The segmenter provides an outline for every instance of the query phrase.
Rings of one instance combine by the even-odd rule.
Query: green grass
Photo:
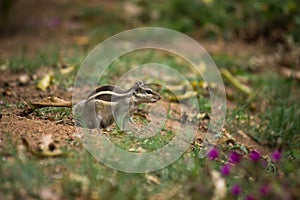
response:
[[[157,177],[161,181],[158,185],[148,180],[144,174],[130,174],[116,171],[100,163],[91,156],[83,147],[73,150],[71,156],[63,157],[42,159],[31,154],[25,149],[20,148],[18,144],[11,141],[7,148],[2,149],[0,162],[1,178],[0,182],[3,186],[0,191],[0,195],[9,196],[16,198],[28,197],[39,198],[43,189],[48,188],[52,189],[65,199],[81,198],[86,199],[92,198],[111,199],[147,199],[159,193],[167,196],[169,191],[180,186],[171,198],[180,199],[196,199],[200,196],[206,199],[210,199],[214,192],[213,182],[209,172],[213,170],[219,171],[221,166],[227,161],[229,152],[236,151],[246,155],[249,153],[245,146],[237,144],[230,146],[223,144],[219,147],[222,151],[222,155],[218,162],[199,158],[199,146],[193,144],[179,160],[167,167],[149,174]],[[300,139],[298,135],[300,128],[299,105],[299,84],[296,80],[273,76],[250,74],[248,67],[240,68],[236,74],[249,77],[254,90],[260,91],[257,98],[253,100],[258,106],[256,111],[251,110],[245,96],[234,90],[235,96],[232,101],[238,106],[227,111],[226,128],[231,134],[241,129],[262,144],[272,149],[281,149],[283,157],[279,165],[269,160],[265,166],[254,165],[248,160],[243,161],[238,167],[234,168],[231,176],[225,178],[229,194],[231,185],[238,184],[243,187],[243,195],[259,190],[252,180],[254,178],[261,185],[267,182],[271,183],[273,187],[279,188],[273,195],[277,195],[286,189],[284,183],[296,188],[300,183],[295,177],[300,175],[298,168],[300,162],[299,149]],[[172,56],[160,52],[157,54],[152,51],[134,52],[129,55],[125,55],[111,65],[104,77],[106,81],[114,79],[129,69],[142,61],[146,63],[158,60],[163,63],[185,72],[182,66],[188,67],[187,63],[179,62]],[[164,129],[166,133],[163,137],[157,136],[145,139],[135,138],[117,131],[112,134],[111,138],[116,144],[125,149],[141,147],[149,151],[153,151],[165,145],[174,135],[171,130]],[[67,108],[43,108],[35,110],[33,114],[39,117],[59,122],[71,116],[71,110]],[[241,66],[237,59],[222,54],[216,56],[216,63],[228,68],[234,72],[233,66]],[[201,95],[201,88],[199,88],[198,102],[201,111],[209,113],[211,107],[207,95]],[[30,61],[22,58],[25,63],[35,63],[40,67],[45,63],[58,63],[58,58],[54,56],[53,61],[41,56],[35,61]],[[72,86],[72,78],[67,79],[57,72],[56,77],[56,84]],[[11,68],[11,70],[24,70],[32,74],[31,68]],[[173,119],[172,112],[168,112],[168,118]],[[21,62],[21,59],[13,62],[16,63]],[[20,103],[19,108],[25,106]],[[259,101],[266,103],[260,105]],[[75,72],[69,76],[75,76]],[[255,124],[252,120],[258,120]],[[288,190],[291,194],[294,190]],[[58,71],[59,68],[52,67]],[[36,69],[32,66],[32,71]],[[280,178],[278,173],[282,173]],[[197,79],[190,80],[202,81]]]
[[[171,165],[163,169],[148,174],[158,178],[160,182],[158,185],[148,180],[144,174],[134,174],[119,172],[100,163],[96,160],[85,150],[75,150],[69,157],[48,158],[42,159],[31,155],[27,153],[26,149],[18,148],[18,145],[11,143],[6,149],[1,151],[0,170],[2,175],[0,182],[2,187],[0,194],[17,198],[31,197],[32,198],[40,198],[41,191],[46,188],[51,188],[54,192],[66,199],[80,198],[87,199],[93,198],[108,199],[147,199],[159,193],[168,197],[168,191],[175,189],[175,194],[171,197],[176,199],[197,198],[201,197],[205,199],[210,199],[214,192],[214,188],[210,173],[213,170],[219,171],[222,162],[216,161],[210,161],[198,158],[198,151],[197,147],[191,148],[178,160]],[[280,192],[282,189],[280,183],[276,175],[277,172],[250,162],[246,160],[237,167],[232,169],[232,176],[226,178],[226,183],[229,188],[234,184],[240,184],[244,189],[244,193],[250,193],[257,190],[256,184],[260,185],[269,180],[273,185],[277,185]],[[295,163],[288,159],[287,162],[282,162],[279,169],[284,171],[288,175],[294,173]],[[290,186],[297,186],[298,183],[291,179]],[[246,178],[250,176],[257,178],[258,182]],[[227,156],[222,154],[220,160],[226,161]],[[299,153],[295,154],[298,165],[299,163]],[[273,165],[272,169],[278,168]],[[256,171],[260,168],[259,173]]]
[[[5,149],[1,150],[1,157],[0,161],[1,177],[0,181],[2,186],[3,186],[1,190],[1,195],[10,196],[14,198],[24,198],[24,192],[28,198],[30,196],[32,197],[36,197],[36,192],[47,183],[47,176],[44,175],[39,164],[40,160],[35,158],[29,159],[31,160],[26,159],[25,150],[18,148],[15,143],[12,142],[11,138],[9,138],[8,134],[3,133],[7,141],[8,139],[8,144]]]
[[[100,83],[104,83],[110,80],[114,80],[120,78],[126,72],[129,70],[144,64],[157,63],[163,65],[168,66],[176,70],[180,73],[185,73],[190,71],[192,66],[186,61],[178,56],[164,51],[159,50],[147,49],[137,50],[126,54],[119,57],[119,58],[109,65],[101,78]],[[146,74],[141,74],[147,78],[151,81],[155,80],[156,77],[151,76]],[[150,72],[152,70],[149,70],[149,74]]]
[[[262,96],[263,100],[269,104],[265,109],[264,113],[261,113],[260,120],[261,118],[260,126],[254,130],[255,136],[261,139],[265,143],[273,147],[278,146],[282,146],[289,149],[298,148],[300,143],[300,139],[298,135],[300,131],[300,114],[299,109],[300,103],[299,88],[299,84],[296,80],[292,79],[285,79],[278,77],[270,77],[263,81],[261,86],[263,89],[263,91],[271,91],[266,95]]]
[[[42,159],[30,155],[23,149],[16,148],[16,144],[12,144],[2,152],[0,169],[2,175],[0,180],[2,187],[0,194],[8,196],[10,195],[14,198],[30,197],[39,198],[41,189],[48,188],[59,189],[63,194],[63,199],[72,199],[75,197],[85,198],[118,199],[146,199],[158,192],[164,191],[183,183],[189,182],[188,177],[192,174],[198,175],[203,162],[196,157],[190,152],[189,160],[190,164],[195,162],[199,163],[188,167],[186,172],[186,158],[181,158],[172,165],[168,167],[149,174],[151,174],[158,177],[162,183],[159,185],[147,181],[144,174],[132,174],[116,171],[101,164],[96,160],[85,150],[73,152],[71,156],[67,157]],[[179,191],[179,193],[184,193],[184,191]]]
[[[74,66],[75,68],[72,79],[74,79],[74,74],[79,68],[81,63],[85,56],[82,48],[75,45],[74,44],[72,50],[66,51],[62,51],[60,46],[49,46],[44,49],[29,53],[27,51],[27,46],[22,47],[18,53],[8,58],[4,59],[5,58],[0,58],[0,63],[4,65],[9,70],[14,73],[27,73],[31,75],[36,73],[41,68],[56,72],[65,67]],[[59,81],[63,80],[62,78],[58,77]]]
[[[161,3],[161,1],[151,2],[136,2],[136,4],[144,9],[141,15],[138,16],[138,20],[152,26],[162,26],[184,32],[189,33],[200,30],[201,35],[207,39],[213,39],[221,37],[225,39],[234,39],[237,37],[251,41],[256,40],[263,36],[272,38],[272,32],[279,31],[286,37],[290,37],[294,40],[299,42],[299,17],[300,13],[298,12],[300,5],[299,3],[291,0],[286,0],[282,1],[276,0],[269,0],[258,2],[254,2],[250,0],[240,1],[226,1],[214,0],[204,1],[192,0],[187,3],[183,0],[172,0]]]
[[[59,122],[66,120],[66,118],[72,115],[72,111],[71,108],[51,107],[46,107],[44,108],[34,109],[33,114],[43,119],[53,120],[54,121],[58,123]]]
[[[22,48],[24,49],[15,57],[10,58],[7,64],[8,69],[9,69],[13,72],[26,72],[31,74],[37,69],[43,66],[49,67],[54,65],[55,64],[59,61],[59,51],[54,51],[50,53],[45,51],[37,53],[34,57],[28,57],[25,52],[26,52],[26,48]]]
[[[169,130],[163,127],[160,133],[155,134],[157,135],[147,138],[141,138],[133,136],[129,134],[127,134],[121,131],[117,131],[113,133],[113,135],[109,137],[112,142],[121,148],[127,150],[134,148],[138,151],[139,146],[140,147],[144,150],[148,152],[152,152],[161,148],[165,145],[169,143],[171,141],[175,134],[172,130]]]

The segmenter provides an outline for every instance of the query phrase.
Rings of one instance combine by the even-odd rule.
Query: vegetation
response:
[[[169,166],[153,172],[133,174],[118,171],[101,163],[90,154],[76,135],[76,130],[68,131],[73,125],[71,108],[44,108],[30,109],[31,96],[35,100],[50,96],[61,96],[69,98],[76,75],[82,61],[87,53],[94,45],[117,32],[139,25],[168,27],[191,35],[197,40],[212,41],[223,40],[229,44],[237,40],[248,45],[255,45],[254,41],[262,40],[272,45],[272,49],[280,49],[284,43],[288,49],[298,48],[297,43],[300,39],[300,3],[291,0],[243,1],[196,0],[148,1],[133,0],[125,2],[142,9],[135,17],[129,17],[109,4],[104,6],[83,4],[77,1],[73,16],[66,18],[85,25],[87,32],[73,31],[65,40],[72,40],[71,45],[61,49],[59,44],[53,48],[36,49],[32,53],[25,47],[17,50],[7,57],[0,55],[0,72],[3,72],[0,93],[0,178],[0,199],[172,199],[238,199],[299,199],[300,173],[299,167],[300,161],[300,122],[299,79],[295,76],[286,76],[276,72],[282,70],[278,63],[261,62],[258,66],[249,61],[254,55],[246,52],[244,56],[236,55],[223,49],[212,53],[213,60],[220,69],[226,69],[239,83],[251,88],[251,95],[244,93],[224,78],[227,94],[228,106],[225,127],[221,134],[224,141],[218,141],[204,158],[200,155],[203,147],[201,139],[197,138],[180,158]],[[183,59],[162,51],[144,50],[123,55],[112,63],[99,83],[112,83],[136,65],[158,61],[182,73],[186,73],[196,92],[201,112],[199,130],[207,130],[211,106],[205,84],[201,77],[189,77],[190,65]],[[109,137],[116,144],[126,150],[141,151],[153,151],[167,144],[175,134],[170,127],[163,127],[162,134],[148,139],[135,138],[117,129],[112,130]],[[50,126],[59,126],[56,130],[66,128],[66,135],[50,132],[56,138],[49,139],[42,129]],[[38,90],[36,86],[49,72],[52,77],[44,91]],[[31,77],[28,84],[4,79],[25,74]],[[20,121],[33,123],[34,127],[23,129],[17,126]],[[169,109],[167,115],[169,120],[178,121],[176,113]],[[297,71],[297,62],[291,58],[288,64],[289,69]],[[169,91],[163,88],[160,93],[167,102],[170,95]],[[135,116],[135,120],[140,123],[148,123],[143,116]],[[80,40],[73,40],[74,34],[80,35]],[[71,5],[64,3],[62,7],[66,9]],[[237,52],[246,50],[238,46]],[[13,9],[9,6],[5,15]],[[40,138],[38,142],[31,138]],[[213,46],[218,42],[208,43]]]
[[[288,37],[292,38],[296,41],[299,41],[300,21],[299,3],[291,0],[280,1],[276,0],[258,1],[254,2],[250,0],[242,1],[230,0],[232,1],[210,0],[192,0],[187,3],[183,0],[172,0],[165,3],[159,1],[153,2],[141,1],[137,1],[139,5],[145,8],[140,20],[153,25],[162,25],[179,31],[188,32],[193,32],[202,27],[202,36],[217,38],[221,36],[227,39],[237,38],[236,36],[249,40],[255,40],[260,37],[273,38],[275,40],[284,40]]]

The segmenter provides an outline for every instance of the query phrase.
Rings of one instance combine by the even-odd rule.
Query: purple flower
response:
[[[219,156],[219,150],[216,148],[214,147],[209,151],[208,156],[210,160],[214,160],[218,158]]]
[[[234,185],[231,189],[231,193],[235,196],[237,196],[241,194],[241,190],[240,186],[236,184],[237,185]]]
[[[262,159],[261,162],[261,163],[263,167],[267,167],[268,166],[268,162],[267,161]]]
[[[231,153],[229,157],[229,162],[232,162],[230,163],[236,164],[240,162],[241,158],[240,154],[238,154],[238,153],[234,151],[234,152]]]
[[[59,25],[61,22],[61,20],[57,17],[55,17],[51,19],[50,22],[50,26],[54,27]]]
[[[220,170],[220,171],[222,175],[222,176],[226,176],[230,174],[230,166],[226,164],[222,166]]]
[[[270,184],[267,183],[263,185],[259,190],[262,195],[268,195],[270,193],[271,189]]]
[[[245,200],[256,200],[256,198],[254,196],[248,195],[245,197]]]
[[[250,152],[249,156],[252,161],[258,161],[259,160],[261,156],[259,152],[255,150],[254,150]]]
[[[274,162],[278,162],[280,160],[281,156],[281,152],[279,150],[275,150],[272,154],[272,159]]]

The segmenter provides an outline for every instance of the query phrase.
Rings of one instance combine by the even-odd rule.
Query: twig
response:
[[[31,105],[35,108],[52,107],[67,107],[71,108],[72,106],[72,102],[68,101],[66,101],[57,97],[48,97],[46,98],[41,101],[36,102],[32,102]]]
[[[228,70],[223,68],[223,69],[220,70],[223,77],[236,88],[245,94],[252,97],[253,93],[252,89],[247,86],[243,84],[234,77]]]

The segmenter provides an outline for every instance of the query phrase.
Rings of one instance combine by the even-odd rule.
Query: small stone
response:
[[[8,69],[8,66],[5,64],[3,64],[0,66],[0,70],[4,71]]]
[[[30,77],[26,74],[24,74],[20,76],[19,79],[19,84],[22,85],[27,85],[30,81]]]
[[[10,89],[5,89],[7,90],[3,91],[3,95],[6,96],[12,96],[12,93]]]

